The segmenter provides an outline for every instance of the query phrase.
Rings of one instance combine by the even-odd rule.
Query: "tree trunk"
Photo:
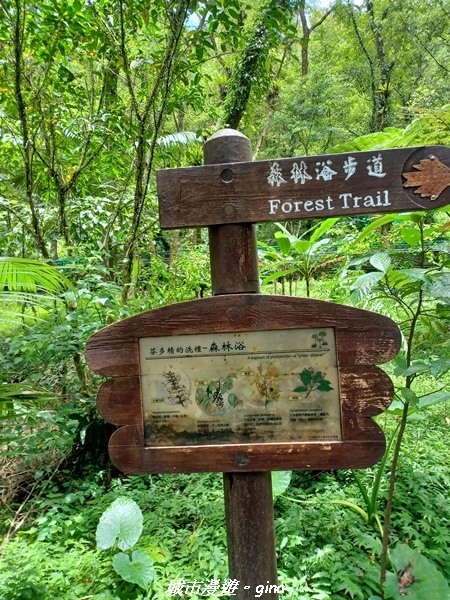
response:
[[[21,5],[21,0],[15,0],[15,5],[16,9],[13,33],[14,55],[14,90],[20,124],[22,139],[22,151],[24,164],[26,196],[28,204],[30,209],[33,235],[37,246],[43,257],[49,259],[49,253],[41,232],[37,209],[34,200],[32,158],[32,149],[33,145],[29,135],[27,112],[22,90],[23,68],[23,49],[25,14],[26,8]]]

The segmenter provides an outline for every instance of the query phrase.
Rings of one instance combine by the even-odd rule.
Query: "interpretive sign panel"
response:
[[[120,426],[110,439],[109,449],[112,462],[125,473],[151,473],[220,471],[224,472],[299,469],[357,468],[374,464],[384,453],[385,437],[371,417],[383,411],[391,402],[394,391],[389,377],[376,366],[393,358],[400,347],[400,333],[394,322],[385,316],[346,306],[310,299],[250,294],[233,294],[170,305],[131,317],[99,331],[88,340],[85,353],[88,365],[96,372],[110,378],[99,390],[97,404],[99,411],[107,421]]]
[[[143,338],[139,339],[141,383],[146,445],[170,445],[239,443],[277,441],[317,441],[342,439],[338,372],[333,328],[320,329],[301,329]]]
[[[450,204],[450,149],[443,146],[422,147],[292,158],[252,162],[218,164],[196,167],[160,170],[157,174],[161,228],[175,228],[233,223],[252,223],[293,219],[305,219],[420,210],[436,208]]]

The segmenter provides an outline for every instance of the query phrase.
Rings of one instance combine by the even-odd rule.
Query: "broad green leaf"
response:
[[[433,360],[430,364],[430,372],[434,377],[438,377],[450,369],[450,358],[441,357],[436,360]]]
[[[364,296],[371,292],[373,287],[384,277],[384,273],[377,271],[379,272],[373,272],[367,273],[361,276],[354,282],[350,288],[352,290],[358,291],[362,296]]]
[[[228,397],[228,403],[234,408],[237,406],[239,401],[237,396],[234,394],[229,394]]]
[[[450,391],[439,391],[441,392],[436,392],[419,398],[419,405],[421,408],[423,407],[441,403],[448,401],[450,398]]]
[[[324,380],[321,381],[317,389],[320,391],[329,391],[333,389],[330,382],[329,381],[324,379]]]
[[[421,239],[421,235],[419,230],[415,228],[411,227],[401,227],[400,232],[402,238],[410,247],[414,246],[420,243]]]
[[[426,269],[414,268],[409,269],[403,269],[398,272],[404,275],[409,279],[417,280],[422,281],[425,283],[429,283],[429,277]]]
[[[399,416],[403,415],[404,409],[404,403],[398,400],[393,400],[388,409],[385,410],[386,414],[393,414]],[[416,412],[419,409],[410,407],[408,409],[408,416]]]
[[[300,378],[304,385],[307,386],[311,383],[312,377],[312,373],[309,369],[305,369],[301,372],[300,377]]]
[[[312,242],[305,240],[299,240],[293,244],[294,249],[295,249],[298,254],[304,254],[310,250],[312,246]]]
[[[379,271],[386,273],[391,265],[391,259],[387,253],[377,253],[370,257],[370,263]]]
[[[291,242],[288,236],[287,236],[281,232],[275,232],[275,237],[277,241],[279,247],[284,256],[288,255],[291,249]]]
[[[232,389],[233,385],[233,378],[229,377],[228,377],[222,382],[221,386],[221,390],[223,393],[227,392]]]
[[[430,291],[431,295],[436,298],[445,299],[450,299],[450,273],[447,272],[439,274],[436,278],[435,283],[431,286]]]
[[[146,552],[141,549],[137,549],[132,552],[131,560],[127,554],[123,553],[116,554],[113,558],[113,566],[118,575],[120,575],[125,581],[136,584],[145,590],[147,590],[155,575],[153,562]]]
[[[419,362],[413,363],[410,367],[406,368],[396,367],[394,370],[394,375],[399,376],[407,376],[426,371],[429,369],[429,365],[421,361]]]
[[[326,246],[330,244],[330,238],[324,238],[322,239],[317,241],[312,244],[311,250],[314,252],[315,252],[320,248],[323,246]]]
[[[292,391],[295,393],[300,393],[305,392],[307,391],[307,387],[303,386],[298,386]]]
[[[291,481],[292,473],[291,471],[275,471],[271,473],[272,481],[272,491],[274,500],[278,496],[284,493],[289,486]]]
[[[118,547],[122,550],[127,550],[136,544],[142,532],[143,524],[143,516],[139,507],[136,502],[129,498],[123,497],[118,497],[105,511],[101,517],[97,527],[96,534],[97,548],[102,550],[113,547],[117,541]]]
[[[391,550],[390,559],[397,573],[388,573],[385,588],[385,598],[393,600],[402,600],[406,597],[410,600],[448,600],[450,597],[450,588],[443,575],[425,556],[406,544],[399,544]]]
[[[276,222],[275,224],[284,234],[287,237],[292,241],[295,241],[296,238],[295,237],[282,223]]]

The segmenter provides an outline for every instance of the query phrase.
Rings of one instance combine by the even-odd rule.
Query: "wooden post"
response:
[[[239,581],[236,600],[254,599],[256,586],[265,586],[261,598],[275,600],[279,598],[278,592],[269,591],[277,585],[277,573],[271,476],[270,472],[254,472],[250,473],[224,473],[225,505],[230,579]],[[212,287],[213,295],[248,293],[259,293],[259,281],[256,236],[256,225],[249,223],[220,225],[209,227],[209,235]],[[230,129],[225,129],[212,135],[204,145],[204,164],[208,165],[251,161],[252,155],[250,140],[240,132]],[[222,181],[233,185],[233,176],[230,170],[224,168],[220,175]],[[235,208],[232,202],[226,202],[222,209],[225,216],[233,215]],[[243,453],[237,457],[242,466],[248,458]]]

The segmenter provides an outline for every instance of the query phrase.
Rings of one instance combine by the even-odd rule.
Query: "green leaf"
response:
[[[385,410],[386,414],[391,414],[399,416],[402,416],[404,412],[404,403],[399,400],[393,400],[388,409]],[[414,413],[416,413],[418,409],[409,407],[408,410],[408,417]]]
[[[274,235],[277,241],[279,247],[284,256],[286,256],[290,253],[291,247],[291,242],[288,236],[287,236],[281,232],[276,231]]]
[[[441,572],[424,556],[416,550],[405,544],[398,544],[391,552],[390,559],[397,573],[388,573],[385,587],[386,595],[386,599],[399,600],[404,600],[405,596],[410,600],[447,600],[450,596],[450,588]],[[410,584],[407,586],[402,586],[403,581]]]
[[[421,281],[428,284],[430,280],[425,269],[415,268],[410,269],[403,269],[397,272],[405,275],[409,279]]]
[[[231,377],[227,377],[222,383],[221,385],[221,389],[222,393],[225,393],[232,389],[233,385],[233,380]]]
[[[228,397],[228,403],[234,408],[237,406],[239,401],[237,396],[234,394],[229,394]]]
[[[319,385],[317,389],[320,391],[329,391],[333,390],[333,389],[330,382],[327,380],[322,380]]]
[[[421,239],[421,235],[419,230],[415,228],[411,227],[402,227],[400,230],[401,237],[410,247],[414,246],[420,243]]]
[[[357,278],[357,280],[352,284],[350,288],[352,291],[356,291],[363,296],[367,295],[371,292],[373,287],[383,279],[384,273],[378,271],[374,272],[367,273]]]
[[[202,142],[202,138],[195,132],[187,131],[178,132],[166,135],[157,139],[157,144],[161,147],[167,150],[177,148],[181,148],[185,146],[193,146],[198,145]]]
[[[435,282],[429,291],[430,291],[431,295],[437,298],[442,299],[446,299],[444,300],[450,299],[450,273],[442,273],[438,275]]]
[[[329,218],[322,221],[318,227],[316,227],[310,237],[310,242],[314,243],[316,241],[325,233],[329,231],[341,217],[337,217],[335,218]]]
[[[300,377],[300,378],[304,385],[307,386],[311,383],[312,377],[312,373],[309,369],[305,369],[301,372]]]
[[[441,357],[436,360],[433,360],[430,364],[430,371],[433,377],[438,377],[450,369],[450,358]]]
[[[427,371],[430,367],[425,363],[421,361],[412,364],[409,368],[396,367],[394,370],[394,375],[399,376],[404,376],[404,377],[418,373]]]
[[[436,404],[442,403],[448,401],[450,398],[450,391],[440,391],[442,392],[437,392],[423,396],[419,398],[419,407],[422,408],[426,406],[430,406]]]
[[[57,397],[57,395],[44,388],[36,387],[35,386],[23,383],[4,384],[0,385],[0,401],[15,400],[21,404],[25,403],[35,405],[40,405],[44,402],[54,401]]]
[[[127,554],[123,553],[116,554],[113,559],[113,566],[118,575],[120,575],[125,581],[136,584],[145,590],[147,590],[155,575],[153,562],[146,552],[141,549],[137,549],[132,552],[131,560]]]
[[[312,242],[305,240],[299,240],[293,244],[294,249],[295,249],[298,254],[304,254],[310,250],[312,246]]]
[[[136,502],[129,498],[123,497],[118,497],[105,511],[101,517],[97,527],[96,534],[97,548],[102,550],[113,547],[117,539],[118,547],[122,550],[126,550],[132,547],[138,540],[142,532],[143,526],[143,516],[139,507]]]
[[[418,405],[419,401],[419,397],[417,395],[412,389],[408,388],[400,388],[400,392],[403,399],[407,402],[413,407]]]
[[[274,499],[280,495],[284,493],[289,486],[291,481],[292,473],[291,471],[275,471],[271,473],[272,481],[272,491]]]
[[[294,268],[290,269],[289,269],[282,271],[278,271],[269,275],[263,279],[263,284],[266,284],[291,274],[295,273],[298,270]]]
[[[354,242],[355,245],[364,239],[374,231],[379,228],[386,224],[393,222],[399,218],[399,214],[388,214],[371,222],[359,235]]]
[[[391,265],[391,259],[387,253],[377,253],[370,257],[369,261],[377,270],[383,272],[381,273],[386,273],[389,269]]]
[[[13,257],[0,257],[0,289],[6,289],[10,291],[28,292],[31,293],[42,292],[50,294],[54,293],[58,293],[67,289],[74,289],[69,280],[54,267],[38,261]]]
[[[299,386],[293,390],[294,393],[298,393],[305,392],[307,391],[307,387],[301,386]]]

